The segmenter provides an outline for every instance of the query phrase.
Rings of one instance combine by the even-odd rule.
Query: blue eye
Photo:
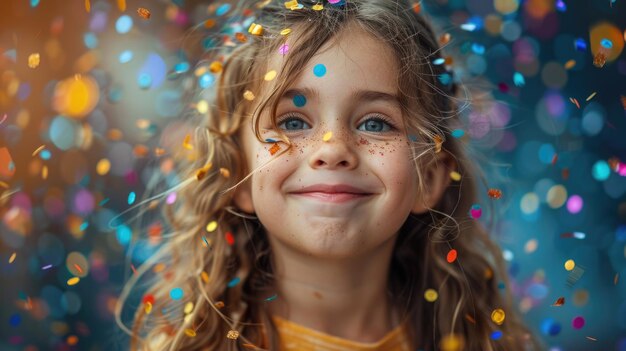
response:
[[[379,132],[377,133],[386,132],[395,129],[391,122],[383,115],[376,115],[376,117],[370,117],[360,124],[358,130],[362,130],[368,132]],[[309,129],[310,125],[300,118],[292,115],[287,115],[287,117],[280,119],[277,123],[279,128],[286,130],[294,131],[304,129]],[[365,125],[365,130],[360,127]]]

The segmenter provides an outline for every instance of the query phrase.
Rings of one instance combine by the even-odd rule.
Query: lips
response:
[[[368,197],[374,194],[365,190],[365,189],[346,184],[316,184],[305,187],[289,193],[297,196],[321,201],[335,203],[342,203]]]

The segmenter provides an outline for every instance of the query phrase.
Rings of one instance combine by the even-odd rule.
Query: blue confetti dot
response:
[[[325,65],[321,64],[318,64],[314,66],[313,71],[314,75],[318,77],[321,77],[325,75],[326,73],[326,69]]]
[[[10,316],[9,322],[12,327],[17,327],[21,322],[21,316],[17,313]]]
[[[235,286],[240,282],[240,278],[238,277],[233,278],[227,285],[230,289],[231,288]]]
[[[40,1],[41,0],[30,0],[30,6],[33,8],[39,5]]]
[[[456,129],[452,131],[451,135],[455,138],[460,138],[464,136],[465,134],[464,130],[460,129]]]
[[[542,322],[541,326],[541,330],[544,335],[553,336],[560,334],[561,328],[560,324],[553,319],[551,318],[547,318]]]
[[[133,204],[136,198],[136,196],[135,192],[130,192],[128,196],[128,203],[129,205]]]
[[[51,157],[51,152],[48,150],[46,149],[42,151],[41,150],[40,155],[39,153],[41,159],[45,160],[49,160]]]
[[[293,102],[296,107],[303,107],[306,103],[307,101],[305,96],[301,95],[297,95],[293,97]]]
[[[444,63],[445,63],[445,59],[443,58],[439,58],[433,61],[434,66],[435,65],[440,65]]]
[[[607,162],[602,160],[601,160],[599,161],[598,161],[593,165],[592,174],[594,178],[595,179],[599,181],[603,181],[609,178],[610,174],[610,168]]]
[[[520,73],[515,71],[513,79],[515,86],[520,87],[524,86],[525,84],[525,80],[524,76]]]
[[[490,336],[492,340],[498,340],[502,337],[503,333],[500,331],[493,331]]]
[[[175,65],[173,70],[177,73],[184,73],[188,71],[190,67],[190,64],[187,62],[180,62]]]
[[[215,13],[216,15],[217,16],[221,16],[228,12],[231,7],[231,5],[229,4],[224,4],[219,7],[218,8]]]
[[[121,34],[125,34],[125,33],[129,32],[133,25],[133,21],[131,17],[127,15],[122,15],[116,22],[116,31]]]
[[[98,39],[95,33],[91,32],[88,32],[84,34],[84,42],[87,48],[92,49],[96,48],[98,45]]]
[[[579,38],[575,40],[575,47],[577,51],[586,51],[587,47],[587,45],[584,39],[580,38]]]
[[[184,295],[183,289],[179,288],[173,288],[170,292],[170,297],[174,300],[180,300]]]
[[[601,41],[601,46],[605,47],[603,48],[611,49],[613,46],[613,44],[611,40],[604,38]]]
[[[133,57],[133,52],[129,50],[126,50],[120,54],[118,58],[119,62],[122,63],[127,63],[131,61]]]
[[[438,76],[439,80],[442,84],[447,85],[451,82],[451,78],[450,74],[446,73],[444,73]]]
[[[83,222],[80,227],[80,230],[83,231],[87,229],[89,225],[89,223],[87,222]]]
[[[138,80],[137,81],[140,88],[145,89],[151,88],[150,87],[152,83],[152,78],[149,74],[145,73],[143,73],[138,76]]]
[[[477,43],[473,43],[472,46],[472,50],[475,54],[479,55],[483,55],[485,52],[485,46]]]
[[[119,243],[123,246],[127,246],[130,242],[132,236],[132,232],[130,228],[128,226],[124,225],[119,225],[121,226],[117,227],[116,233],[116,237]]]
[[[204,89],[205,89],[212,86],[214,84],[215,80],[214,76],[212,74],[208,73],[204,74],[199,78],[199,86]]]

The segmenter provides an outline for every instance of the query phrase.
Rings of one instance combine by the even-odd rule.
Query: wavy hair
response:
[[[304,8],[292,10],[286,8],[283,1],[265,1],[256,4],[242,0],[239,5],[254,10],[254,22],[263,28],[261,35],[251,35],[225,55],[215,54],[206,61],[222,67],[213,71],[220,77],[208,96],[211,100],[208,113],[191,115],[188,121],[196,128],[190,139],[194,157],[179,157],[177,174],[183,181],[176,188],[177,202],[163,207],[163,215],[173,230],[157,253],[141,266],[124,287],[116,309],[116,321],[131,337],[131,350],[206,350],[279,349],[279,336],[265,305],[274,282],[271,251],[266,234],[256,217],[239,213],[234,203],[234,189],[258,171],[248,169],[239,134],[244,118],[252,116],[256,138],[265,143],[259,132],[259,116],[269,109],[281,143],[286,144],[270,163],[292,148],[291,142],[276,126],[276,115],[279,98],[303,71],[311,57],[350,25],[355,25],[388,45],[398,63],[398,88],[406,131],[411,140],[412,160],[418,175],[420,191],[425,192],[426,182],[422,170],[435,160],[436,152],[447,152],[456,160],[456,170],[462,177],[448,186],[438,203],[423,215],[411,214],[401,228],[394,249],[389,276],[389,290],[408,327],[411,349],[445,349],[452,335],[468,350],[540,350],[540,344],[524,325],[514,308],[500,248],[490,239],[487,229],[466,214],[478,199],[479,181],[485,178],[465,151],[470,147],[466,139],[449,137],[452,130],[463,127],[459,115],[468,105],[468,99],[456,96],[467,91],[451,79],[442,79],[448,72],[445,65],[433,63],[444,59],[440,45],[427,20],[406,0],[346,0],[340,7],[324,3],[324,10],[311,9],[315,3],[300,0]],[[272,89],[263,80],[269,59],[287,39],[279,33],[286,28],[292,28],[291,36],[296,36]],[[146,281],[143,303],[136,309],[131,327],[124,326],[121,316],[127,298],[143,277]],[[495,308],[506,312],[505,322],[498,326],[490,317]],[[426,302],[424,293],[429,287],[439,292],[436,302]],[[452,247],[461,254],[453,264],[447,262],[446,255]],[[184,297],[174,301],[169,295],[173,288],[183,289]],[[491,334],[500,330],[503,336],[495,341]]]

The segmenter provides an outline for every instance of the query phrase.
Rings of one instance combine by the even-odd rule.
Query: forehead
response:
[[[349,25],[342,30],[325,43],[305,64],[305,68],[290,87],[315,89],[323,95],[338,97],[344,93],[348,96],[359,90],[383,91],[392,94],[396,94],[398,90],[398,64],[391,46],[356,25]],[[267,63],[267,72],[274,70],[278,73],[289,58],[289,51],[295,50],[296,45],[308,45],[298,40],[298,30],[296,29],[289,36],[285,42],[289,49],[285,55],[277,51],[272,53]],[[268,85],[272,88],[278,83],[275,79]],[[325,71],[323,75],[319,74]]]

